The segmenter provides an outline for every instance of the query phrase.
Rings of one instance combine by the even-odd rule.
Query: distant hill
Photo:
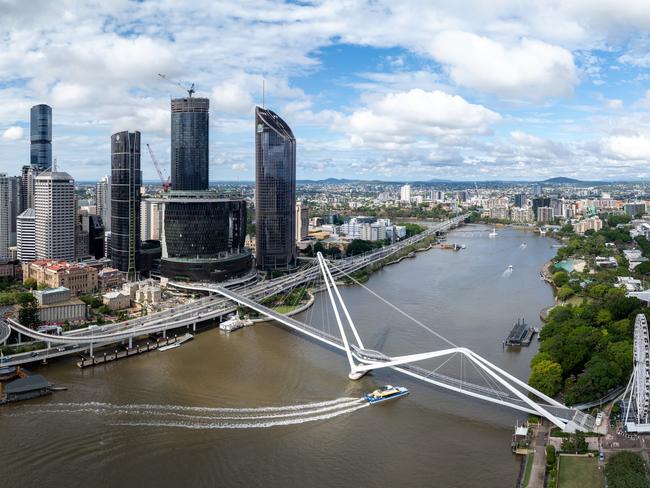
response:
[[[584,183],[583,181],[571,178],[565,177],[553,177],[555,178],[550,178],[539,182],[539,183],[556,184],[577,184]]]

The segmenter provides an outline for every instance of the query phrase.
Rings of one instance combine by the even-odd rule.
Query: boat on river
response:
[[[386,385],[381,387],[366,395],[365,397],[369,404],[374,404],[393,399],[410,394],[407,388],[399,386],[395,387],[391,385]]]

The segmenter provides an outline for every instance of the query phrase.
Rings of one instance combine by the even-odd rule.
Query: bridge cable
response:
[[[436,331],[432,329],[417,319],[393,304],[360,282],[343,270],[330,262],[330,265],[362,287],[374,296],[389,306],[421,327],[453,347],[460,347]]]

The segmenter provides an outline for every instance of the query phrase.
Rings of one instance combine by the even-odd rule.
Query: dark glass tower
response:
[[[31,142],[30,153],[30,164],[35,167],[39,172],[49,169],[52,165],[52,150],[51,146],[52,134],[52,110],[50,106],[42,104],[31,107],[30,128],[30,138]]]
[[[206,190],[209,186],[208,176],[209,160],[209,99],[188,97],[171,100],[171,176],[172,190]]]
[[[256,106],[255,127],[256,131],[256,263],[258,268],[269,270],[288,267],[294,264],[296,255],[295,238],[296,174],[296,140],[289,126],[276,113]]]
[[[131,132],[126,131],[113,134],[111,141],[111,255],[113,267],[127,273],[129,277],[134,277],[139,267],[140,231],[140,210],[141,196],[140,192],[142,180],[140,165],[140,132]]]

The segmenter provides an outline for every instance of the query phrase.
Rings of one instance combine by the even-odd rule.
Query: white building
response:
[[[160,234],[162,226],[162,204],[151,200],[143,199],[141,202],[141,222],[140,226],[141,240],[160,240]]]
[[[411,186],[407,184],[400,188],[400,199],[402,202],[406,202],[410,203],[411,199]]]
[[[36,240],[35,213],[34,209],[29,208],[22,213],[17,217],[17,257],[20,262],[30,262],[36,259]]]
[[[303,240],[307,238],[309,234],[309,228],[308,207],[302,202],[296,202],[296,241],[298,242]]]
[[[38,259],[62,259],[73,261],[75,257],[75,207],[74,180],[70,175],[64,172],[53,172],[47,171],[38,175],[35,179],[35,213],[36,255]]]
[[[105,231],[110,231],[111,227],[111,184],[110,177],[107,175],[100,179],[100,180],[96,185],[96,212],[102,219],[104,225]]]
[[[603,222],[598,216],[594,216],[587,219],[582,220],[574,224],[573,225],[574,233],[582,235],[588,230],[593,230],[597,232],[603,228]]]
[[[10,243],[9,236],[9,221],[10,217],[9,192],[9,179],[5,173],[0,173],[0,259],[7,259],[9,256],[9,247]]]
[[[382,240],[386,239],[386,227],[383,225],[378,223],[370,224],[365,223],[361,225],[360,239],[370,241],[375,241]]]

